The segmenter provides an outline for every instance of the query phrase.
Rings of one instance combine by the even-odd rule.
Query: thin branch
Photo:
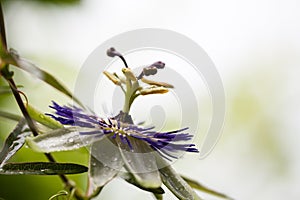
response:
[[[30,129],[34,136],[38,136],[38,132],[35,126],[33,121],[29,115],[26,109],[19,92],[14,81],[12,77],[13,73],[9,71],[8,67],[10,67],[6,64],[1,71],[1,73],[8,82],[10,86],[12,92],[23,115]],[[0,2],[0,37],[2,45],[3,51],[4,49],[7,53],[7,45],[5,29],[4,18],[1,1]],[[69,179],[63,174],[59,175],[60,179],[64,182],[65,186],[71,190],[75,188],[76,189]],[[54,158],[51,154],[47,153],[45,153],[45,155],[49,161],[50,162],[56,162]],[[81,195],[75,193],[76,197],[79,199],[83,199]]]
[[[38,134],[37,130],[33,122],[26,109],[22,99],[17,89],[13,79],[11,78],[7,79],[8,82],[15,98],[20,109],[30,129],[34,136],[37,136]]]

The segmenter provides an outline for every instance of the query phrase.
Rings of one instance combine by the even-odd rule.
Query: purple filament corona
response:
[[[133,149],[131,142],[133,140],[140,140],[147,144],[165,158],[177,158],[178,153],[186,151],[189,152],[199,152],[195,145],[187,143],[181,143],[191,140],[193,136],[187,133],[182,133],[189,128],[185,128],[166,132],[158,132],[154,130],[154,127],[147,128],[128,123],[125,123],[119,120],[118,117],[106,118],[101,118],[94,115],[87,114],[81,109],[77,107],[73,106],[61,106],[53,101],[53,105],[49,107],[55,110],[55,114],[47,114],[64,125],[75,126],[85,128],[91,128],[91,131],[80,132],[81,135],[93,135],[93,134],[101,136],[105,135],[115,140],[118,136],[122,143],[127,144],[130,149]]]

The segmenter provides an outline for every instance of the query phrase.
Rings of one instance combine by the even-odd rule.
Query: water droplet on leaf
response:
[[[69,143],[73,143],[74,141],[74,139],[73,138],[69,138],[68,141]]]
[[[118,161],[118,157],[115,157],[111,160],[114,162]]]

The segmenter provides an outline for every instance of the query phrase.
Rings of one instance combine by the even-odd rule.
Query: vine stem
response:
[[[38,135],[38,132],[35,126],[33,121],[29,115],[24,104],[14,81],[12,77],[12,72],[9,71],[9,65],[5,63],[5,66],[1,69],[1,73],[0,74],[3,75],[9,84],[12,92],[17,103],[33,135],[36,136]],[[7,48],[7,43],[5,29],[4,17],[3,13],[2,4],[0,0],[0,31],[2,50],[8,53]],[[71,191],[75,189],[75,195],[77,199],[85,199],[77,190],[74,185],[64,174],[60,174],[59,176],[62,181],[65,185],[65,187],[69,189]],[[44,153],[49,162],[57,163],[54,157],[49,153]]]

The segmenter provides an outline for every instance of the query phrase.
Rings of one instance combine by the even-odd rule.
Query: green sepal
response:
[[[156,199],[157,200],[163,200],[163,195],[161,194],[153,193],[153,194]]]
[[[44,114],[32,106],[28,104],[26,106],[27,111],[31,118],[40,123],[44,125],[49,128],[54,129],[64,128],[63,127],[63,125],[57,121],[50,117]]]
[[[166,162],[163,158],[157,156],[157,161],[159,164],[159,166],[163,166],[163,167],[159,169],[163,183],[178,199],[183,200],[203,200],[203,199],[199,197],[196,193],[178,173],[169,165]]]

